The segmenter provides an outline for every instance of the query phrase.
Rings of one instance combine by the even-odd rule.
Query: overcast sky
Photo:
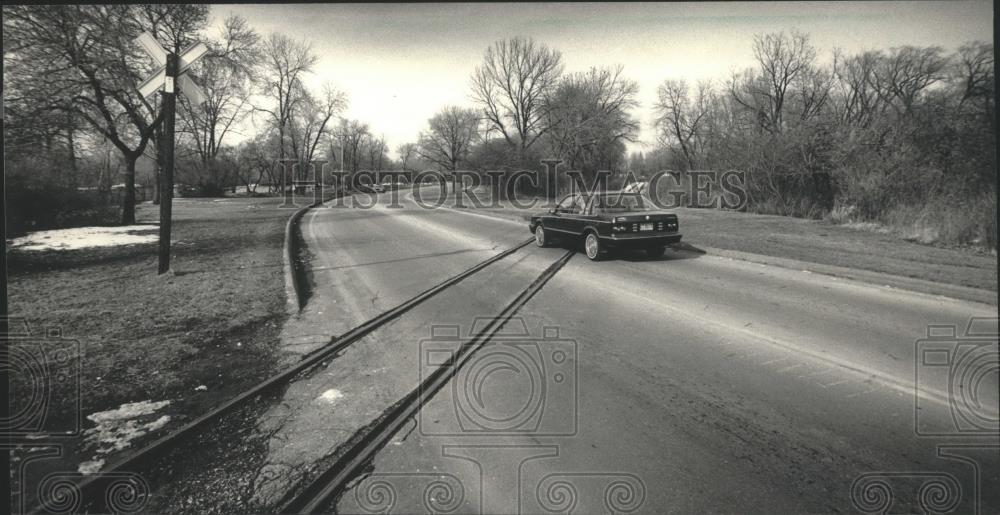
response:
[[[725,80],[732,72],[750,66],[752,37],[757,33],[796,29],[808,33],[825,61],[836,46],[849,53],[905,45],[939,45],[950,51],[968,40],[993,40],[993,10],[991,1],[911,2],[828,2],[605,4],[457,4],[217,5],[211,8],[216,24],[231,13],[243,16],[263,35],[276,30],[311,43],[320,61],[305,83],[315,87],[329,80],[347,93],[351,104],[345,116],[368,122],[375,134],[384,134],[391,150],[402,143],[414,140],[437,109],[448,104],[471,105],[469,78],[486,48],[494,41],[519,35],[529,36],[562,52],[567,71],[581,71],[593,66],[624,64],[625,74],[639,83],[641,108],[635,113],[642,123],[641,140],[653,143],[652,110],[658,84],[668,78]]]

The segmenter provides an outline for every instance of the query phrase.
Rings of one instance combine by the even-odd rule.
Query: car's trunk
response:
[[[678,219],[675,214],[667,213],[645,212],[625,212],[627,213],[614,214],[612,220],[614,226],[623,226],[625,230],[617,232],[632,233],[659,232],[676,232],[679,230]]]

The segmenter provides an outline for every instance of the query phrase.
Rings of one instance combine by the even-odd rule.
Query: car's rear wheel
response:
[[[599,260],[605,252],[605,247],[595,233],[591,232],[588,232],[585,237],[584,244],[584,249],[588,258],[593,261]]]
[[[548,235],[541,224],[539,224],[535,227],[534,234],[535,238],[535,242],[538,247],[545,247],[550,244]]]
[[[648,257],[655,258],[661,257],[664,255],[666,248],[665,246],[655,246],[653,247],[649,247],[645,249],[645,253],[646,253]]]

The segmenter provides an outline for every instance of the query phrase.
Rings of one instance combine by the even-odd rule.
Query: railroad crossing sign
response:
[[[143,32],[136,40],[151,58],[159,65],[159,69],[144,81],[138,88],[143,97],[148,97],[163,87],[166,93],[175,93],[174,77],[166,75],[166,69],[168,53],[149,32]],[[185,74],[193,63],[210,51],[204,43],[198,42],[186,48],[178,57],[178,67],[176,79],[176,86],[188,99],[193,104],[198,105],[204,103],[206,99],[199,86]]]
[[[162,85],[162,135],[157,149],[159,162],[161,166],[159,176],[160,210],[158,273],[163,274],[170,271],[170,245],[172,209],[175,135],[176,93],[178,88],[195,106],[205,102],[205,97],[198,86],[185,74],[192,64],[208,52],[207,46],[199,42],[190,46],[179,55],[169,52],[158,43],[153,35],[143,32],[136,40],[160,67],[155,73],[144,81],[138,88],[141,95],[147,97],[160,90]]]

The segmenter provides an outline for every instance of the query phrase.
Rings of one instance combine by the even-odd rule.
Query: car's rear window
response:
[[[640,211],[649,210],[648,204],[641,195],[635,194],[608,194],[597,196],[595,201],[594,208],[604,212],[615,212]]]

